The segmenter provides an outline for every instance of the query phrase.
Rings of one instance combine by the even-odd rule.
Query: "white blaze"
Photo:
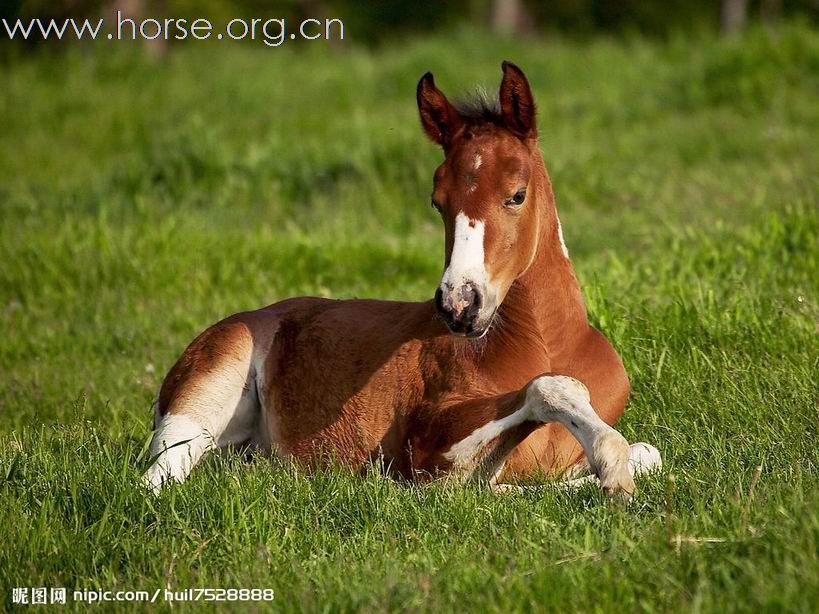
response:
[[[559,239],[564,256],[567,258],[569,257],[569,253],[564,239],[562,228],[559,218],[555,218],[557,219],[557,226]]]
[[[454,242],[449,264],[442,278],[442,285],[447,284],[452,288],[458,288],[468,281],[479,287],[485,287],[487,280],[484,256],[484,222],[480,220],[472,220],[461,211],[457,216],[455,221]]]

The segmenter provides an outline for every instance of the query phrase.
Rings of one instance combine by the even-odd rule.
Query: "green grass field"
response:
[[[819,606],[819,342],[819,32],[786,24],[772,35],[757,31],[736,40],[503,42],[467,30],[369,52],[351,45],[337,51],[194,45],[174,50],[161,62],[109,48],[37,56],[0,67],[0,551],[0,589],[8,608],[13,587],[125,590],[270,587],[281,611],[548,609],[592,611],[816,611]],[[207,325],[231,313],[301,294],[424,300],[432,296],[442,268],[442,228],[428,204],[431,174],[441,155],[421,134],[414,101],[415,83],[427,69],[448,94],[479,84],[496,89],[504,57],[524,67],[538,96],[542,148],[553,179],[565,233],[594,321],[624,357],[635,390],[620,429],[630,441],[651,441],[665,454],[665,472],[639,482],[640,493],[630,506],[609,502],[591,487],[571,494],[552,487],[537,495],[496,496],[475,487],[441,484],[414,489],[375,475],[359,478],[341,468],[312,476],[283,462],[212,456],[185,484],[149,498],[135,484],[145,467],[152,401],[163,376],[187,343]]]

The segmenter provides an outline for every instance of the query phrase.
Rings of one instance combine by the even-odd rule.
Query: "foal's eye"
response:
[[[442,206],[433,199],[429,202],[431,202],[431,207],[437,211],[438,213],[442,213]]]
[[[522,189],[515,193],[513,197],[505,202],[505,206],[516,206],[520,205],[525,201],[526,195],[526,189]]]

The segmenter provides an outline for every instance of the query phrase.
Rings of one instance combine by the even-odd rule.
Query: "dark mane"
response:
[[[496,96],[491,98],[483,91],[479,90],[460,97],[454,101],[453,105],[458,112],[469,124],[479,125],[488,123],[496,125],[502,124],[502,120],[499,100]]]

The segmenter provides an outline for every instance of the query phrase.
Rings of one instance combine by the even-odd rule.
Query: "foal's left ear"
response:
[[[522,70],[511,62],[506,61],[502,63],[503,77],[500,87],[499,97],[502,116],[506,127],[520,138],[534,138],[537,134],[535,117],[536,108],[528,80]]]

